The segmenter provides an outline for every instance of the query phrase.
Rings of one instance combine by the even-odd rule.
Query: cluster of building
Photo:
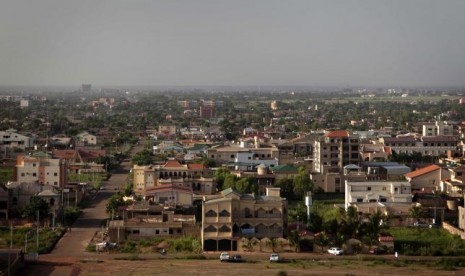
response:
[[[154,148],[154,154],[172,151],[191,154],[178,155],[175,159],[156,165],[133,167],[133,188],[135,194],[145,199],[147,206],[162,206],[167,210],[176,206],[186,208],[194,207],[196,200],[202,204],[202,215],[197,217],[198,232],[201,236],[204,250],[237,250],[244,239],[255,239],[286,238],[289,232],[287,218],[287,201],[274,186],[277,180],[285,178],[291,179],[298,174],[298,167],[305,166],[316,189],[321,192],[345,194],[345,207],[354,206],[361,212],[372,213],[380,211],[387,215],[399,218],[398,223],[405,225],[414,223],[408,219],[411,207],[419,201],[416,197],[438,193],[447,194],[450,200],[463,199],[464,152],[459,129],[446,123],[437,122],[425,124],[422,134],[401,134],[389,137],[389,129],[371,133],[368,139],[366,134],[341,130],[321,132],[288,140],[275,138],[267,133],[257,131],[252,128],[244,129],[244,135],[239,141],[217,142],[204,138],[181,141],[164,141]],[[252,177],[259,186],[259,194],[242,194],[230,189],[218,191],[213,173],[215,169],[192,163],[192,156],[206,157],[218,166],[226,167],[238,177]],[[440,163],[404,164],[390,161],[393,154],[409,154],[418,153],[424,156],[433,156]],[[123,238],[124,229],[133,229],[134,225],[119,221],[110,227],[118,230],[119,238]],[[445,200],[436,207],[443,210],[450,209],[457,216],[459,207]],[[183,230],[170,229],[156,233],[184,233]],[[142,226],[147,227],[147,221],[139,218]],[[435,207],[423,201],[425,208]],[[163,210],[152,215],[162,216]],[[186,217],[192,224],[188,228],[194,224],[193,220]],[[173,126],[172,132],[179,131]],[[194,153],[193,148],[199,149]]]

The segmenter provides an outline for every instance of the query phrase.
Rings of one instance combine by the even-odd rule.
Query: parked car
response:
[[[430,226],[429,224],[424,222],[418,221],[414,223],[414,227],[423,228],[429,228]]]
[[[380,254],[385,254],[386,252],[386,250],[382,248],[378,247],[374,248],[369,251],[371,254],[382,255]]]
[[[335,247],[331,247],[333,248],[328,249],[328,253],[335,255],[341,255],[343,254],[343,250],[341,248]]]
[[[220,261],[229,261],[229,259],[230,257],[228,252],[222,252],[220,255]]]
[[[238,254],[234,255],[233,256],[232,261],[235,262],[242,262],[243,260],[241,255],[236,255]]]
[[[279,254],[277,253],[273,253],[271,254],[270,255],[270,259],[269,257],[270,262],[279,262],[280,260]]]

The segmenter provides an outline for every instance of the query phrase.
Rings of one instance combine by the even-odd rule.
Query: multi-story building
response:
[[[176,214],[172,211],[162,211],[162,213],[157,215],[151,215],[139,216],[135,218],[126,218],[122,220],[110,220],[108,228],[110,241],[117,242],[128,240],[133,240],[148,239],[156,237],[170,237],[168,236],[177,237],[187,235],[193,235],[197,236],[199,233],[199,228],[196,224],[195,215],[184,215]]]
[[[202,208],[202,225],[201,236],[203,249],[207,251],[226,251],[230,250],[235,251],[238,249],[238,240],[241,238],[254,238],[258,239],[269,238],[282,238],[286,236],[287,222],[287,200],[281,197],[279,188],[266,188],[266,195],[262,196],[251,194],[241,194],[231,189],[224,190],[219,194],[217,198],[213,198],[203,201]]]
[[[18,133],[13,129],[9,129],[4,131],[0,131],[0,145],[3,145],[11,147],[16,147],[20,148],[24,150],[25,149],[31,148],[34,146],[35,140],[35,136],[31,134],[26,135]]]
[[[425,156],[436,156],[447,155],[448,151],[457,151],[458,147],[458,141],[457,137],[453,136],[423,136],[418,138],[414,136],[404,136],[402,137],[384,137],[380,138],[380,142],[386,146],[390,147],[392,151],[398,154],[403,153],[407,154],[411,154],[415,152],[420,153]]]
[[[173,160],[169,160],[163,165],[140,166],[136,165],[133,166],[133,189],[136,195],[146,196],[148,191],[159,186],[173,184],[182,187],[192,189],[193,194],[208,195],[216,192],[216,183],[212,176],[212,172],[202,164],[181,164],[177,161]]]
[[[445,122],[437,121],[433,123],[429,123],[422,125],[422,135],[425,136],[450,136],[454,135],[454,126]]]
[[[178,106],[179,106],[185,109],[188,109],[197,107],[198,104],[196,100],[182,100],[184,101],[179,101],[177,102]]]
[[[58,187],[62,188],[66,185],[67,179],[67,172],[66,163],[61,159],[53,159],[46,156],[37,157],[29,156],[17,156],[16,174],[16,181],[22,183],[22,182],[29,183],[34,182],[38,183],[42,185],[50,185],[54,187]]]
[[[345,181],[345,206],[348,207],[352,203],[386,202],[391,203],[408,203],[412,202],[411,184],[405,181],[393,182],[394,181],[378,182],[374,181],[360,182],[353,182]]]
[[[213,117],[214,115],[214,106],[205,106],[201,105],[199,111],[199,116],[204,119],[209,119]]]
[[[293,139],[281,144],[277,145],[279,152],[279,164],[293,164],[299,161],[303,161],[306,159],[312,159],[314,150],[315,139],[312,137],[300,137]]]
[[[350,164],[360,164],[359,140],[359,136],[355,134],[349,134],[349,132],[344,130],[336,130],[338,131],[328,132],[318,139],[315,140],[313,155],[313,170],[310,176],[311,180],[315,183],[316,187],[319,187],[327,192],[344,192],[344,173],[343,168]]]
[[[263,164],[268,167],[278,166],[278,159],[279,151],[277,147],[273,145],[262,145],[255,139],[254,145],[250,147],[246,142],[242,142],[238,145],[234,144],[230,145],[219,145],[208,149],[207,154],[208,158],[212,159],[219,164],[225,164],[234,167],[238,170],[254,171],[256,166]]]
[[[336,130],[338,131],[327,132],[322,138],[315,141],[314,153],[313,155],[314,159],[313,164],[313,171],[319,173],[324,171],[324,167],[329,167],[342,169],[345,166],[349,164],[360,164],[359,147],[359,139],[358,135],[349,134],[349,132],[344,130]]]

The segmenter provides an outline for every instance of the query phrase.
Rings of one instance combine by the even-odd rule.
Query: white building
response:
[[[15,129],[9,129],[4,131],[0,131],[0,145],[7,145],[11,147],[18,147],[24,149],[28,148],[32,148],[34,146],[35,138],[33,135],[25,135],[17,133]]]
[[[376,182],[372,181],[366,182],[353,182],[345,181],[345,205],[346,209],[352,203],[387,202],[398,203],[408,203],[412,202],[411,185],[410,183],[405,181],[399,182],[385,181],[387,182]]]
[[[435,121],[437,122],[429,124],[424,124],[422,127],[422,135],[425,136],[449,136],[454,135],[454,127],[446,122]]]
[[[64,187],[66,183],[67,179],[66,170],[66,165],[61,159],[43,158],[34,157],[28,156],[17,156],[16,175],[16,181],[22,183],[22,182],[29,183],[38,183],[42,185],[50,185],[56,187]]]
[[[82,145],[86,146],[87,145],[96,145],[97,143],[97,136],[89,133],[87,132],[82,132],[76,136],[76,139],[79,144]]]

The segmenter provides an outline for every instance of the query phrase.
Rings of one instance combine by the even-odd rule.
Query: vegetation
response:
[[[0,230],[0,248],[10,248],[10,235],[12,238],[11,240],[14,248],[25,248],[27,240],[27,248],[26,252],[37,252],[37,229],[29,227],[16,227],[11,231],[10,227],[2,227]],[[47,253],[52,249],[54,245],[60,237],[63,230],[62,228],[56,228],[54,232],[52,228],[39,228],[38,251],[40,254]]]
[[[433,256],[461,256],[465,255],[465,241],[460,238],[459,236],[453,235],[444,230],[435,228],[429,229],[430,228],[403,227],[401,228],[390,228],[389,233],[394,237],[395,243],[395,250],[401,254],[408,255]]]
[[[37,217],[39,214],[39,219],[41,218],[45,218],[49,216],[50,209],[50,205],[44,200],[41,198],[37,196],[32,196],[34,197],[31,197],[29,205],[26,206],[23,211],[23,217],[33,220],[38,218]]]

